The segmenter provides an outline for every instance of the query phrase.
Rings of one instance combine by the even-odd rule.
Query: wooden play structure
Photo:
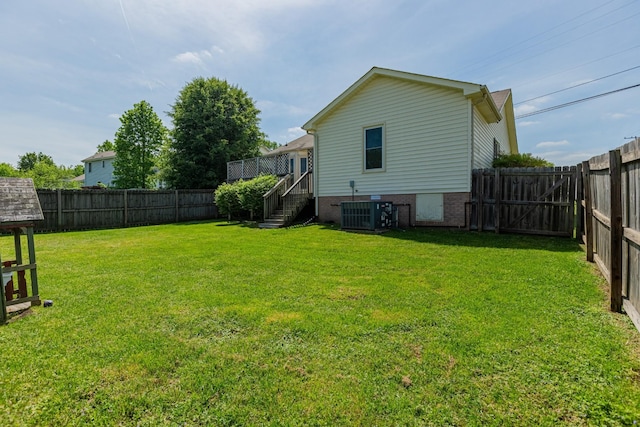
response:
[[[19,306],[40,305],[36,265],[34,239],[34,229],[35,221],[40,221],[44,219],[38,198],[32,179],[0,177],[0,234],[13,234],[14,248],[13,258],[5,257],[0,252],[0,271],[2,275],[2,290],[0,297],[0,324],[4,324],[7,320],[9,313]],[[22,236],[26,236],[28,255],[26,262],[23,256],[23,241]]]

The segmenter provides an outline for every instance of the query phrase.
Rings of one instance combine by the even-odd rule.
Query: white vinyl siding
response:
[[[510,153],[509,139],[506,121],[504,118],[498,123],[487,123],[480,113],[474,107],[473,116],[474,143],[473,150],[474,155],[473,162],[473,168],[490,168],[494,157],[494,139],[498,141],[500,145],[500,149],[502,153]]]
[[[469,191],[470,157],[469,102],[460,90],[422,84],[386,77],[378,77],[365,84],[344,103],[318,124],[316,131],[318,135],[316,150],[317,167],[314,173],[318,174],[317,196],[334,196],[351,195],[350,180],[354,180],[356,189],[360,195],[464,192]],[[384,123],[384,173],[364,173],[363,138],[363,128],[377,123]]]

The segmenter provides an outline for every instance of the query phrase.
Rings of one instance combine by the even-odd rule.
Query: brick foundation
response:
[[[460,228],[467,227],[467,220],[468,210],[466,205],[470,200],[470,193],[444,193],[443,200],[444,221],[416,221],[416,194],[394,195],[381,195],[380,201],[389,201],[398,206],[398,213],[399,227],[422,226],[456,227]],[[339,224],[341,219],[340,202],[353,200],[358,201],[366,201],[370,200],[370,196],[355,196],[352,200],[352,196],[327,196],[318,198],[318,218],[320,222],[333,222]]]

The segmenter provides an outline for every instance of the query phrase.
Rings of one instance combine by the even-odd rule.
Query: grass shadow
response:
[[[441,245],[456,246],[498,248],[518,250],[518,249],[527,250],[532,249],[545,250],[553,252],[581,252],[582,248],[577,240],[571,238],[546,236],[514,234],[498,234],[491,232],[483,232],[469,231],[462,229],[415,227],[407,229],[399,229],[382,232],[352,231],[342,230],[338,224],[317,224],[321,229],[334,232],[350,233],[373,234],[381,236],[379,237],[412,241],[418,243],[428,243]]]

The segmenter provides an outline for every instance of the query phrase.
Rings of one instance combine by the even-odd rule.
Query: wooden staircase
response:
[[[259,228],[280,228],[290,225],[313,197],[312,180],[312,176],[311,171],[307,171],[294,183],[289,185],[292,180],[291,175],[282,179],[268,192],[264,196],[264,222],[259,224]]]
[[[263,222],[259,224],[259,228],[271,229],[274,228],[280,228],[285,226],[285,218],[284,211],[282,207],[274,210],[272,214],[267,218],[265,218]]]

